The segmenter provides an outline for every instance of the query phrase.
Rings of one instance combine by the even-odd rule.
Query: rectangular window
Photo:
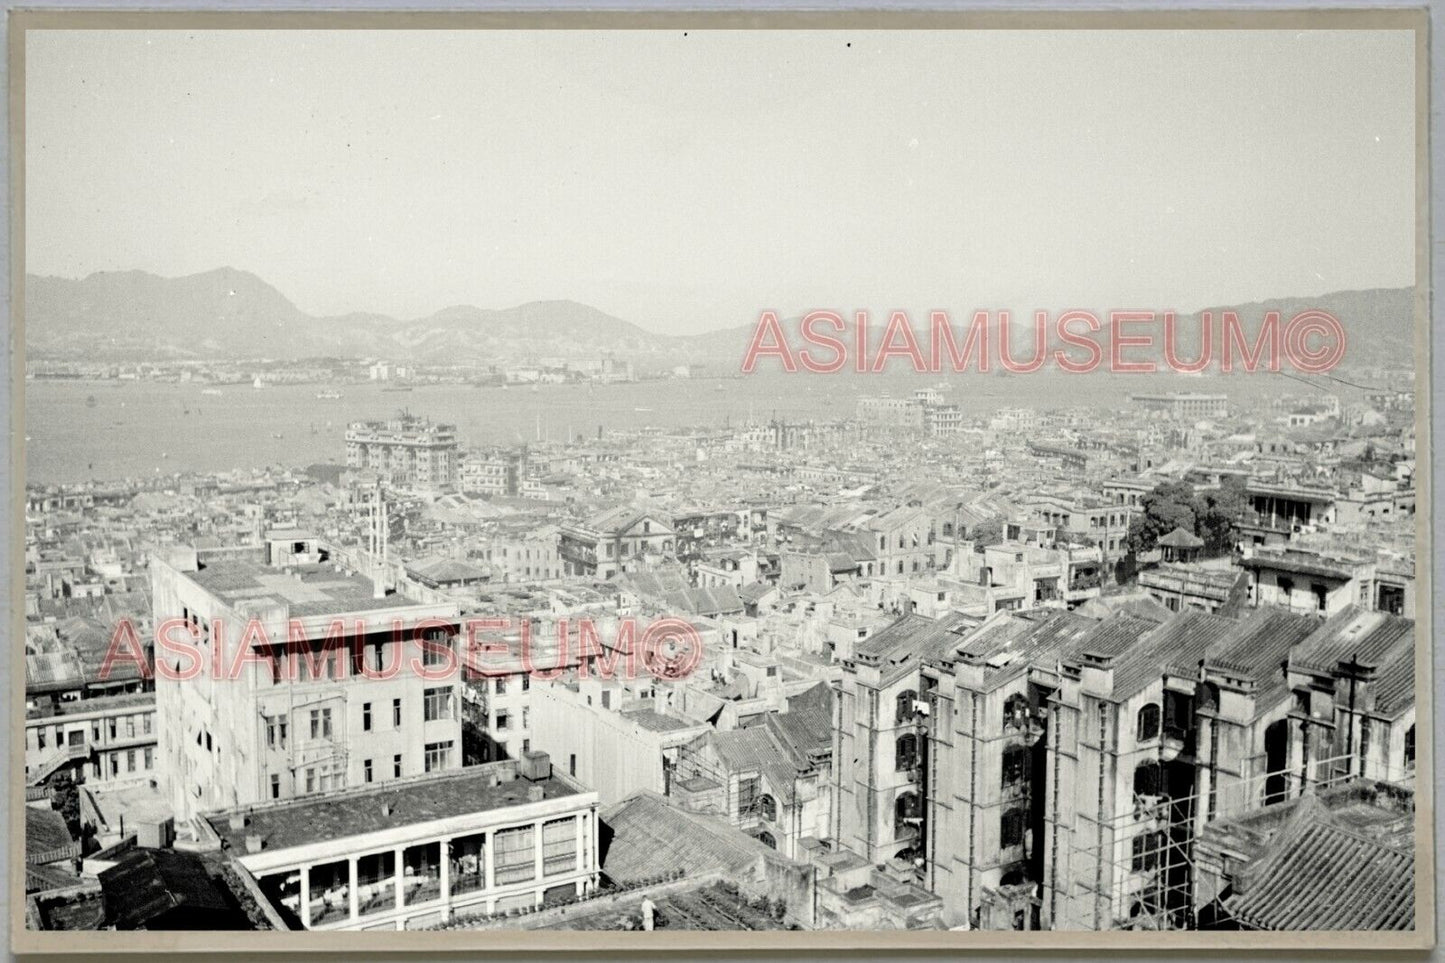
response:
[[[314,792],[316,787],[316,774],[314,769],[309,768],[305,770],[305,780],[306,792],[309,794]]]
[[[521,678],[521,691],[526,692],[530,690],[530,676],[524,673]]]
[[[363,731],[371,731],[372,725],[372,719],[371,702],[363,703],[362,716],[362,723]]]
[[[494,875],[497,885],[534,879],[535,874],[535,858],[534,829],[531,825],[498,831],[494,835]]]
[[[322,709],[322,725],[323,737],[327,739],[331,739],[333,734],[332,723],[332,711],[330,708]]]
[[[495,681],[495,691],[496,695],[500,696],[505,694],[507,690],[506,682],[505,678],[497,678]]]
[[[393,700],[393,727],[400,727],[402,723],[402,701],[399,697]]]
[[[280,778],[279,774],[271,774],[270,779],[271,799],[279,799],[280,795]]]
[[[134,716],[128,716],[126,719],[127,733],[127,737],[133,739],[136,735],[136,720]]]
[[[452,718],[452,687],[438,687],[424,690],[424,721],[432,721],[448,719]]]
[[[443,770],[449,766],[453,744],[451,740],[442,742],[426,744],[425,750],[424,771],[430,772]]]
[[[495,727],[497,731],[507,731],[510,726],[510,717],[508,711],[498,711],[496,714],[496,725]]]
[[[575,777],[577,773],[577,768],[576,766],[577,758],[575,754],[569,754],[569,776]]]
[[[551,820],[543,824],[543,875],[552,875],[573,871],[576,866],[577,844],[577,820],[574,816]]]
[[[741,816],[747,816],[755,814],[758,810],[760,790],[760,778],[756,776],[740,779],[738,791],[738,802],[737,813]]]
[[[364,782],[369,783],[373,782],[373,765],[371,759],[365,759],[363,763],[364,777]]]
[[[443,633],[428,633],[426,644],[422,646],[423,650],[423,665],[430,667],[446,664],[447,654],[451,647],[450,641]]]
[[[153,767],[153,749],[149,747],[144,749],[144,768],[150,771]]]
[[[320,710],[314,709],[309,712],[310,732],[310,739],[317,740],[320,736]]]
[[[136,769],[136,752],[133,750],[127,750],[126,757],[126,766],[127,772],[134,772]]]
[[[1024,842],[1025,822],[1026,814],[1024,809],[1012,809],[1004,812],[1001,818],[1001,832],[1000,845],[1005,848],[1020,845]]]
[[[394,756],[393,763],[394,777],[399,779],[402,775],[402,756],[398,754]]]

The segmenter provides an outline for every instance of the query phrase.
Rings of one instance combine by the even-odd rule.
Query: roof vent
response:
[[[382,807],[382,812],[383,816],[392,816],[394,809],[392,803],[388,801],[389,802],[383,802]]]

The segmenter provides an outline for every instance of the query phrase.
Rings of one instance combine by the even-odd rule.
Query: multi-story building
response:
[[[210,836],[226,843],[237,861],[258,882],[260,891],[289,925],[308,930],[399,930],[435,926],[459,915],[491,915],[588,895],[598,883],[598,797],[576,782],[554,772],[545,753],[533,753],[519,761],[502,762],[449,773],[412,776],[385,785],[356,786],[315,799],[280,800],[228,809],[207,816]]]
[[[435,423],[403,413],[390,420],[369,422],[361,421],[351,423],[346,431],[347,463],[349,468],[375,472],[388,484],[398,488],[422,491],[451,491],[457,488],[459,473],[458,442],[454,426]]]
[[[786,700],[786,712],[764,712],[753,725],[727,731],[708,731],[682,747],[669,790],[687,810],[715,814],[792,859],[803,859],[809,851],[819,850],[830,829],[832,724],[832,691],[826,683],[820,683]]]
[[[75,768],[92,786],[155,778],[156,770],[155,693],[137,692],[55,703],[47,708],[27,709],[25,724],[25,768],[27,783],[38,783],[64,768]]]
[[[653,514],[623,506],[601,512],[583,521],[566,524],[561,527],[559,551],[564,561],[566,574],[608,579],[622,571],[634,571],[674,552],[674,530],[666,520]]]
[[[159,643],[156,700],[160,775],[180,826],[200,813],[272,800],[283,800],[461,766],[461,735],[456,655],[449,660],[446,649],[454,649],[461,621],[456,602],[419,603],[339,564],[268,565],[263,552],[243,549],[202,552],[181,545],[151,560],[154,617],[173,644]]]
[[[1131,400],[1146,411],[1158,412],[1178,420],[1194,420],[1220,418],[1228,416],[1228,396],[1224,394],[1186,393],[1175,393],[1131,395]]]
[[[1294,799],[1307,790],[1357,778],[1407,787],[1414,775],[1413,622],[1393,615],[1350,609],[1323,622],[1314,616],[1266,606],[1233,619],[1190,610],[1159,619],[1121,612],[1100,620],[1053,608],[997,613],[980,625],[908,615],[862,642],[841,668],[834,751],[834,837],[838,845],[870,863],[890,865],[942,899],[945,925],[1008,929],[1181,928],[1195,926],[1197,907],[1216,898],[1219,866],[1211,864],[1203,893],[1195,847],[1206,824]]]

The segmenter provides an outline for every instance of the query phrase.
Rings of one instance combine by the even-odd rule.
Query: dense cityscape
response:
[[[330,426],[345,461],[28,486],[25,501],[25,915],[30,929],[1141,930],[1410,929],[1414,924],[1416,419],[1410,371],[1362,390],[1321,381],[1248,405],[1208,378],[1177,378],[1186,389],[1125,394],[1114,407],[965,407],[968,379],[864,396],[829,421],[776,410],[727,425],[619,428],[485,445],[401,395],[395,416]],[[335,393],[361,381],[508,384],[635,379],[626,362],[420,372],[374,360],[332,371],[296,367],[295,380]],[[105,366],[33,362],[32,378],[158,379],[247,391],[264,380],[248,365]],[[693,649],[684,671],[652,657],[650,627],[665,623]],[[685,368],[659,373],[691,392]]]

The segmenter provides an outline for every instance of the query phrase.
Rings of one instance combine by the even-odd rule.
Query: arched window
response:
[[[764,845],[771,849],[777,850],[776,838],[771,833],[764,831],[759,834],[757,838]]]
[[[1137,738],[1140,742],[1158,738],[1160,731],[1160,707],[1156,704],[1151,703],[1142,707],[1139,711],[1137,719]]]
[[[766,821],[771,822],[776,822],[777,818],[777,806],[774,797],[769,794],[765,794],[760,797],[759,804],[761,818]]]
[[[1133,790],[1136,795],[1143,796],[1157,796],[1162,794],[1162,768],[1158,762],[1150,761],[1141,764],[1135,769]]]
[[[1028,699],[1024,695],[1015,693],[1005,700],[1003,724],[1005,729],[1019,729],[1026,726],[1029,709]]]
[[[910,721],[914,714],[914,703],[917,699],[917,694],[914,690],[908,689],[899,694],[896,699],[896,711],[895,720],[899,725]]]
[[[895,748],[896,770],[900,772],[910,770],[916,767],[918,762],[917,753],[917,737],[911,733],[906,733],[897,739]]]
[[[906,792],[899,795],[895,801],[894,828],[896,837],[901,837],[914,829],[914,824],[909,820],[916,820],[922,815],[918,795],[913,792]]]

